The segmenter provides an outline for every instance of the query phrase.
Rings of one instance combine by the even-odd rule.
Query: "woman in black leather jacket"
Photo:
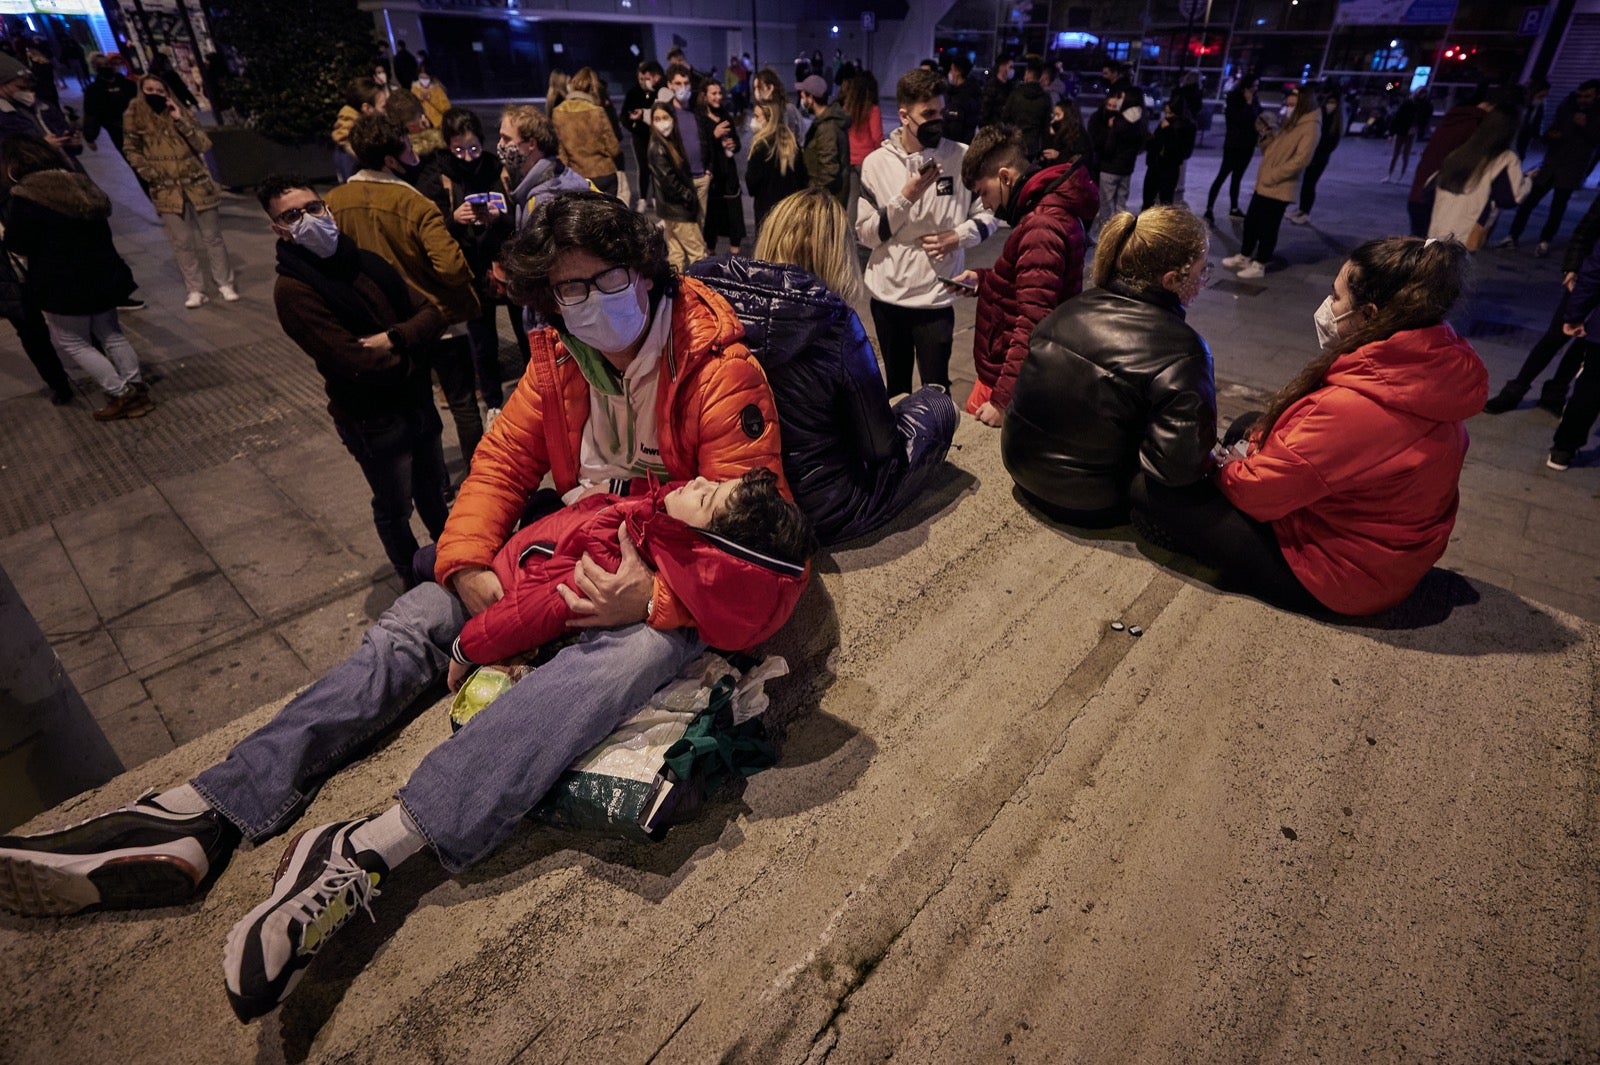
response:
[[[875,354],[859,318],[848,302],[860,287],[859,266],[843,210],[825,189],[812,188],[785,198],[765,218],[753,259],[705,259],[688,271],[726,297],[746,328],[744,340],[764,368],[773,391],[780,424],[786,477],[821,542],[828,544],[859,537],[885,524],[918,496],[945,458],[959,417],[951,397],[938,386],[925,386],[891,408]]]
[[[1100,527],[1126,522],[1129,486],[1138,474],[1175,488],[1196,482],[1207,472],[1216,435],[1216,408],[1212,361],[1206,342],[1184,321],[1184,307],[1196,297],[1209,270],[1207,227],[1184,208],[1162,206],[1134,215],[1124,212],[1107,222],[1095,253],[1091,289],[1063,304],[1038,324],[1018,377],[1001,437],[1002,458],[1020,490],[1047,515],[1072,525]]]

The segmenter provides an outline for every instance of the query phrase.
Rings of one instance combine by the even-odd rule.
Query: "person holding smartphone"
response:
[[[190,112],[170,97],[166,84],[159,76],[147,75],[139,81],[140,97],[129,104],[124,118],[124,152],[126,160],[148,190],[151,201],[163,223],[187,289],[186,308],[195,309],[208,302],[197,244],[204,247],[213,279],[222,298],[229,303],[240,298],[233,285],[234,276],[218,217],[222,193],[203,158],[212,143]]]
[[[965,248],[979,244],[998,228],[993,215],[961,179],[967,146],[943,137],[944,84],[937,73],[919,67],[900,77],[896,92],[900,127],[862,162],[862,191],[854,220],[857,240],[871,250],[863,277],[871,298],[870,307],[891,396],[911,392],[913,364],[919,370],[922,383],[949,389],[949,360],[953,343],[955,294],[943,280],[963,273]]]

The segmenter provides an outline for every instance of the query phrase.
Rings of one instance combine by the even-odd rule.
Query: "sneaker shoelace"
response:
[[[298,898],[296,919],[302,926],[300,952],[314,955],[331,934],[341,926],[357,908],[363,910],[374,923],[376,919],[371,910],[371,901],[382,893],[375,887],[376,875],[347,860],[334,859],[321,880],[307,893]]]

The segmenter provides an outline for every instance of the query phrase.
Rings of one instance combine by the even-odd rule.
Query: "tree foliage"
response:
[[[229,100],[265,136],[284,143],[306,143],[327,138],[344,97],[344,90],[352,78],[369,73],[374,49],[374,25],[370,14],[359,10],[355,0],[234,0],[210,5],[213,28],[218,41],[232,49],[243,69],[236,83],[230,87]]]

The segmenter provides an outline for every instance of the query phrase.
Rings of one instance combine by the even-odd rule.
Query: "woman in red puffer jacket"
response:
[[[1242,444],[1217,456],[1223,464],[1210,485],[1184,493],[1149,484],[1136,504],[1136,524],[1155,539],[1201,559],[1256,594],[1290,607],[1354,615],[1374,614],[1402,602],[1446,551],[1459,501],[1458,482],[1468,444],[1463,420],[1480,410],[1487,395],[1487,372],[1473,348],[1443,320],[1461,293],[1467,251],[1458,241],[1406,238],[1372,240],[1352,252],[1314,318],[1323,353],[1276,397]]]
[[[1099,211],[1099,192],[1080,159],[1064,160],[1056,165],[1029,169],[1023,149],[1023,138],[1015,126],[988,126],[978,132],[963,161],[962,179],[996,216],[1014,226],[994,267],[968,271],[952,280],[976,285],[977,304],[974,333],[974,359],[977,379],[966,410],[991,427],[1000,427],[1033,330],[1047,314],[1082,290],[1086,229]]]

